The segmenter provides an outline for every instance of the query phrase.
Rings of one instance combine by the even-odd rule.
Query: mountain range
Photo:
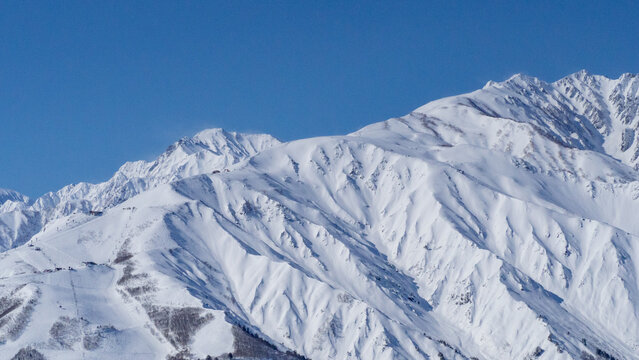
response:
[[[125,163],[108,181],[98,184],[78,183],[33,199],[10,190],[0,190],[0,359],[25,359],[465,359],[639,359],[639,155],[639,75],[625,74],[616,80],[582,71],[550,83],[520,73],[503,82],[489,82],[478,91],[433,101],[404,116],[375,123],[350,134],[281,142],[269,135],[236,133],[214,128],[177,141],[154,161]]]

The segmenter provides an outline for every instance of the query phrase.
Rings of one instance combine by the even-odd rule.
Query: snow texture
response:
[[[33,200],[11,191],[0,192],[0,359],[179,359],[232,358],[307,359],[639,359],[639,221],[639,142],[634,140],[639,124],[639,75],[625,74],[615,80],[582,71],[550,84],[521,74],[468,94],[433,101],[402,117],[373,124],[351,134],[281,143],[267,135],[246,135],[211,129],[177,142],[153,162],[126,163],[107,183],[71,185]]]

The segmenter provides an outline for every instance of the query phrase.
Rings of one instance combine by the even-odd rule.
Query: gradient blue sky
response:
[[[490,80],[503,80],[517,71],[552,81],[582,68],[614,78],[624,72],[639,72],[639,4],[631,1],[500,1],[377,2],[255,1],[171,1],[4,1],[0,3],[0,184],[34,197],[76,181],[105,181],[125,160],[152,159],[178,138],[212,126],[247,132],[267,132],[283,140],[351,132],[365,125],[404,114],[433,99],[474,90]]]

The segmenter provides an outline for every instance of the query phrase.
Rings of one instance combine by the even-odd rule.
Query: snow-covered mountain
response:
[[[15,191],[6,189],[1,189],[0,187],[0,205],[4,205],[3,204],[8,201],[15,202],[27,202],[29,201],[28,197]]]
[[[53,220],[78,212],[102,211],[156,186],[195,175],[229,170],[254,154],[279,144],[279,141],[269,135],[240,134],[219,129],[211,129],[200,132],[191,138],[183,138],[167,148],[165,152],[154,161],[138,161],[125,163],[108,181],[98,184],[82,183],[69,185],[55,192],[50,192],[31,202],[28,198],[14,191],[0,189],[0,251],[23,244]]]
[[[198,358],[341,359],[639,359],[639,221],[638,128],[639,76],[626,74],[615,80],[581,71],[551,84],[521,74],[471,93],[430,102],[407,115],[370,125],[350,135],[305,139],[282,144],[268,135],[244,135],[211,130],[177,142],[154,162],[126,163],[111,180],[99,185],[75,184],[32,201],[16,195],[2,203],[0,270],[0,357],[20,359],[193,359]]]

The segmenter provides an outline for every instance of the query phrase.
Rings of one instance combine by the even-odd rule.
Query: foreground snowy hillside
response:
[[[520,74],[472,93],[431,102],[408,115],[371,125],[350,135],[307,139],[281,144],[267,135],[240,135],[213,129],[176,143],[153,163],[127,163],[107,183],[74,185],[32,201],[15,193],[2,197],[0,275],[0,359],[194,359],[199,358],[344,359],[639,359],[639,221],[638,140],[639,77],[627,74],[616,80],[581,72],[550,84]],[[104,211],[99,217],[88,214],[90,210]]]

